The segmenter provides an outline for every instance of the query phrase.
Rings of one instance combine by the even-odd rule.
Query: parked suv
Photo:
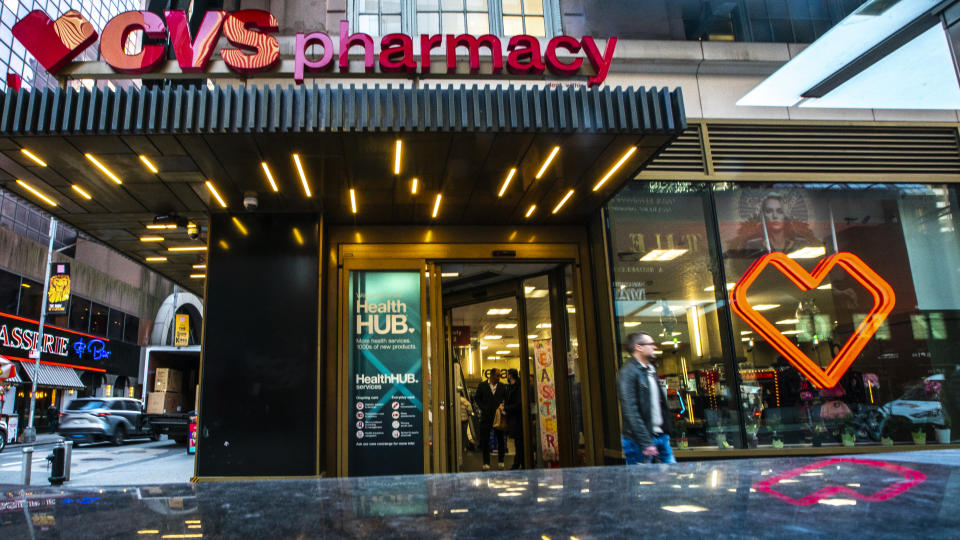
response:
[[[0,416],[0,452],[2,452],[5,447],[7,442],[8,432],[8,425],[4,419]]]
[[[143,419],[143,405],[138,399],[102,397],[98,398],[78,398],[68,404],[57,432],[78,444],[82,442],[94,442],[106,440],[115,445],[121,445],[127,437],[136,437],[151,436],[152,432],[148,423]]]

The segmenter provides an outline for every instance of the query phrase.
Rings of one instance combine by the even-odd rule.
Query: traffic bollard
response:
[[[31,477],[33,453],[33,447],[26,447],[22,449],[22,481],[23,485],[29,485],[31,481]]]
[[[71,470],[72,456],[73,441],[64,441],[65,447],[65,469],[64,471],[65,481],[70,481]]]
[[[66,449],[62,442],[54,446],[51,453],[47,458],[50,465],[51,475],[47,478],[51,485],[62,485],[66,478],[65,474],[65,459]]]

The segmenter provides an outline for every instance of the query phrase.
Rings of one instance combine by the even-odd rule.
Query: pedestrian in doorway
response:
[[[670,417],[665,393],[659,382],[654,364],[657,348],[655,340],[648,334],[641,332],[628,334],[624,345],[631,355],[631,359],[621,368],[618,377],[618,394],[621,408],[622,422],[622,432],[621,441],[627,464],[652,463],[655,457],[663,463],[677,463],[669,445]]]
[[[506,438],[505,432],[494,428],[494,418],[497,411],[506,398],[506,386],[500,383],[500,371],[496,368],[492,368],[489,373],[488,380],[479,383],[476,393],[476,401],[481,411],[481,421],[478,436],[482,451],[483,467],[485,471],[490,469],[490,445],[491,431],[495,434],[498,453],[499,468],[504,470]]]
[[[460,411],[461,433],[462,443],[465,448],[470,451],[476,450],[476,445],[471,442],[469,435],[468,428],[470,417],[472,413],[472,405],[468,399],[463,395],[459,394]]]
[[[504,409],[508,422],[508,435],[515,440],[515,456],[511,469],[520,469],[524,468],[524,453],[523,436],[522,413],[522,388],[519,382],[519,375],[517,369],[507,369],[507,380],[508,386],[504,405]]]
[[[58,426],[59,420],[59,411],[55,404],[51,403],[48,408],[46,414],[48,422],[49,430],[51,434],[55,433]]]

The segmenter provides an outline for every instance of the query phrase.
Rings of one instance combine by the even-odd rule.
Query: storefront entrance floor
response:
[[[813,537],[955,537],[960,524],[952,479],[960,470],[960,450],[933,452],[902,452],[870,457],[791,458],[683,463],[673,466],[623,466],[431,475],[163,485],[137,488],[32,489],[28,495],[6,485],[0,507],[8,509],[0,525],[3,538],[28,538],[39,532],[41,522],[44,535],[78,538],[127,537],[194,537],[239,538],[253,537],[504,538],[537,538],[738,537],[774,538]]]

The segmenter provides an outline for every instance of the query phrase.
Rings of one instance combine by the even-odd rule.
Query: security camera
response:
[[[256,192],[250,191],[244,192],[243,202],[243,206],[245,210],[252,211],[258,209],[258,200]]]
[[[196,223],[192,222],[188,222],[186,226],[186,231],[189,238],[195,240],[200,237],[200,228]]]

